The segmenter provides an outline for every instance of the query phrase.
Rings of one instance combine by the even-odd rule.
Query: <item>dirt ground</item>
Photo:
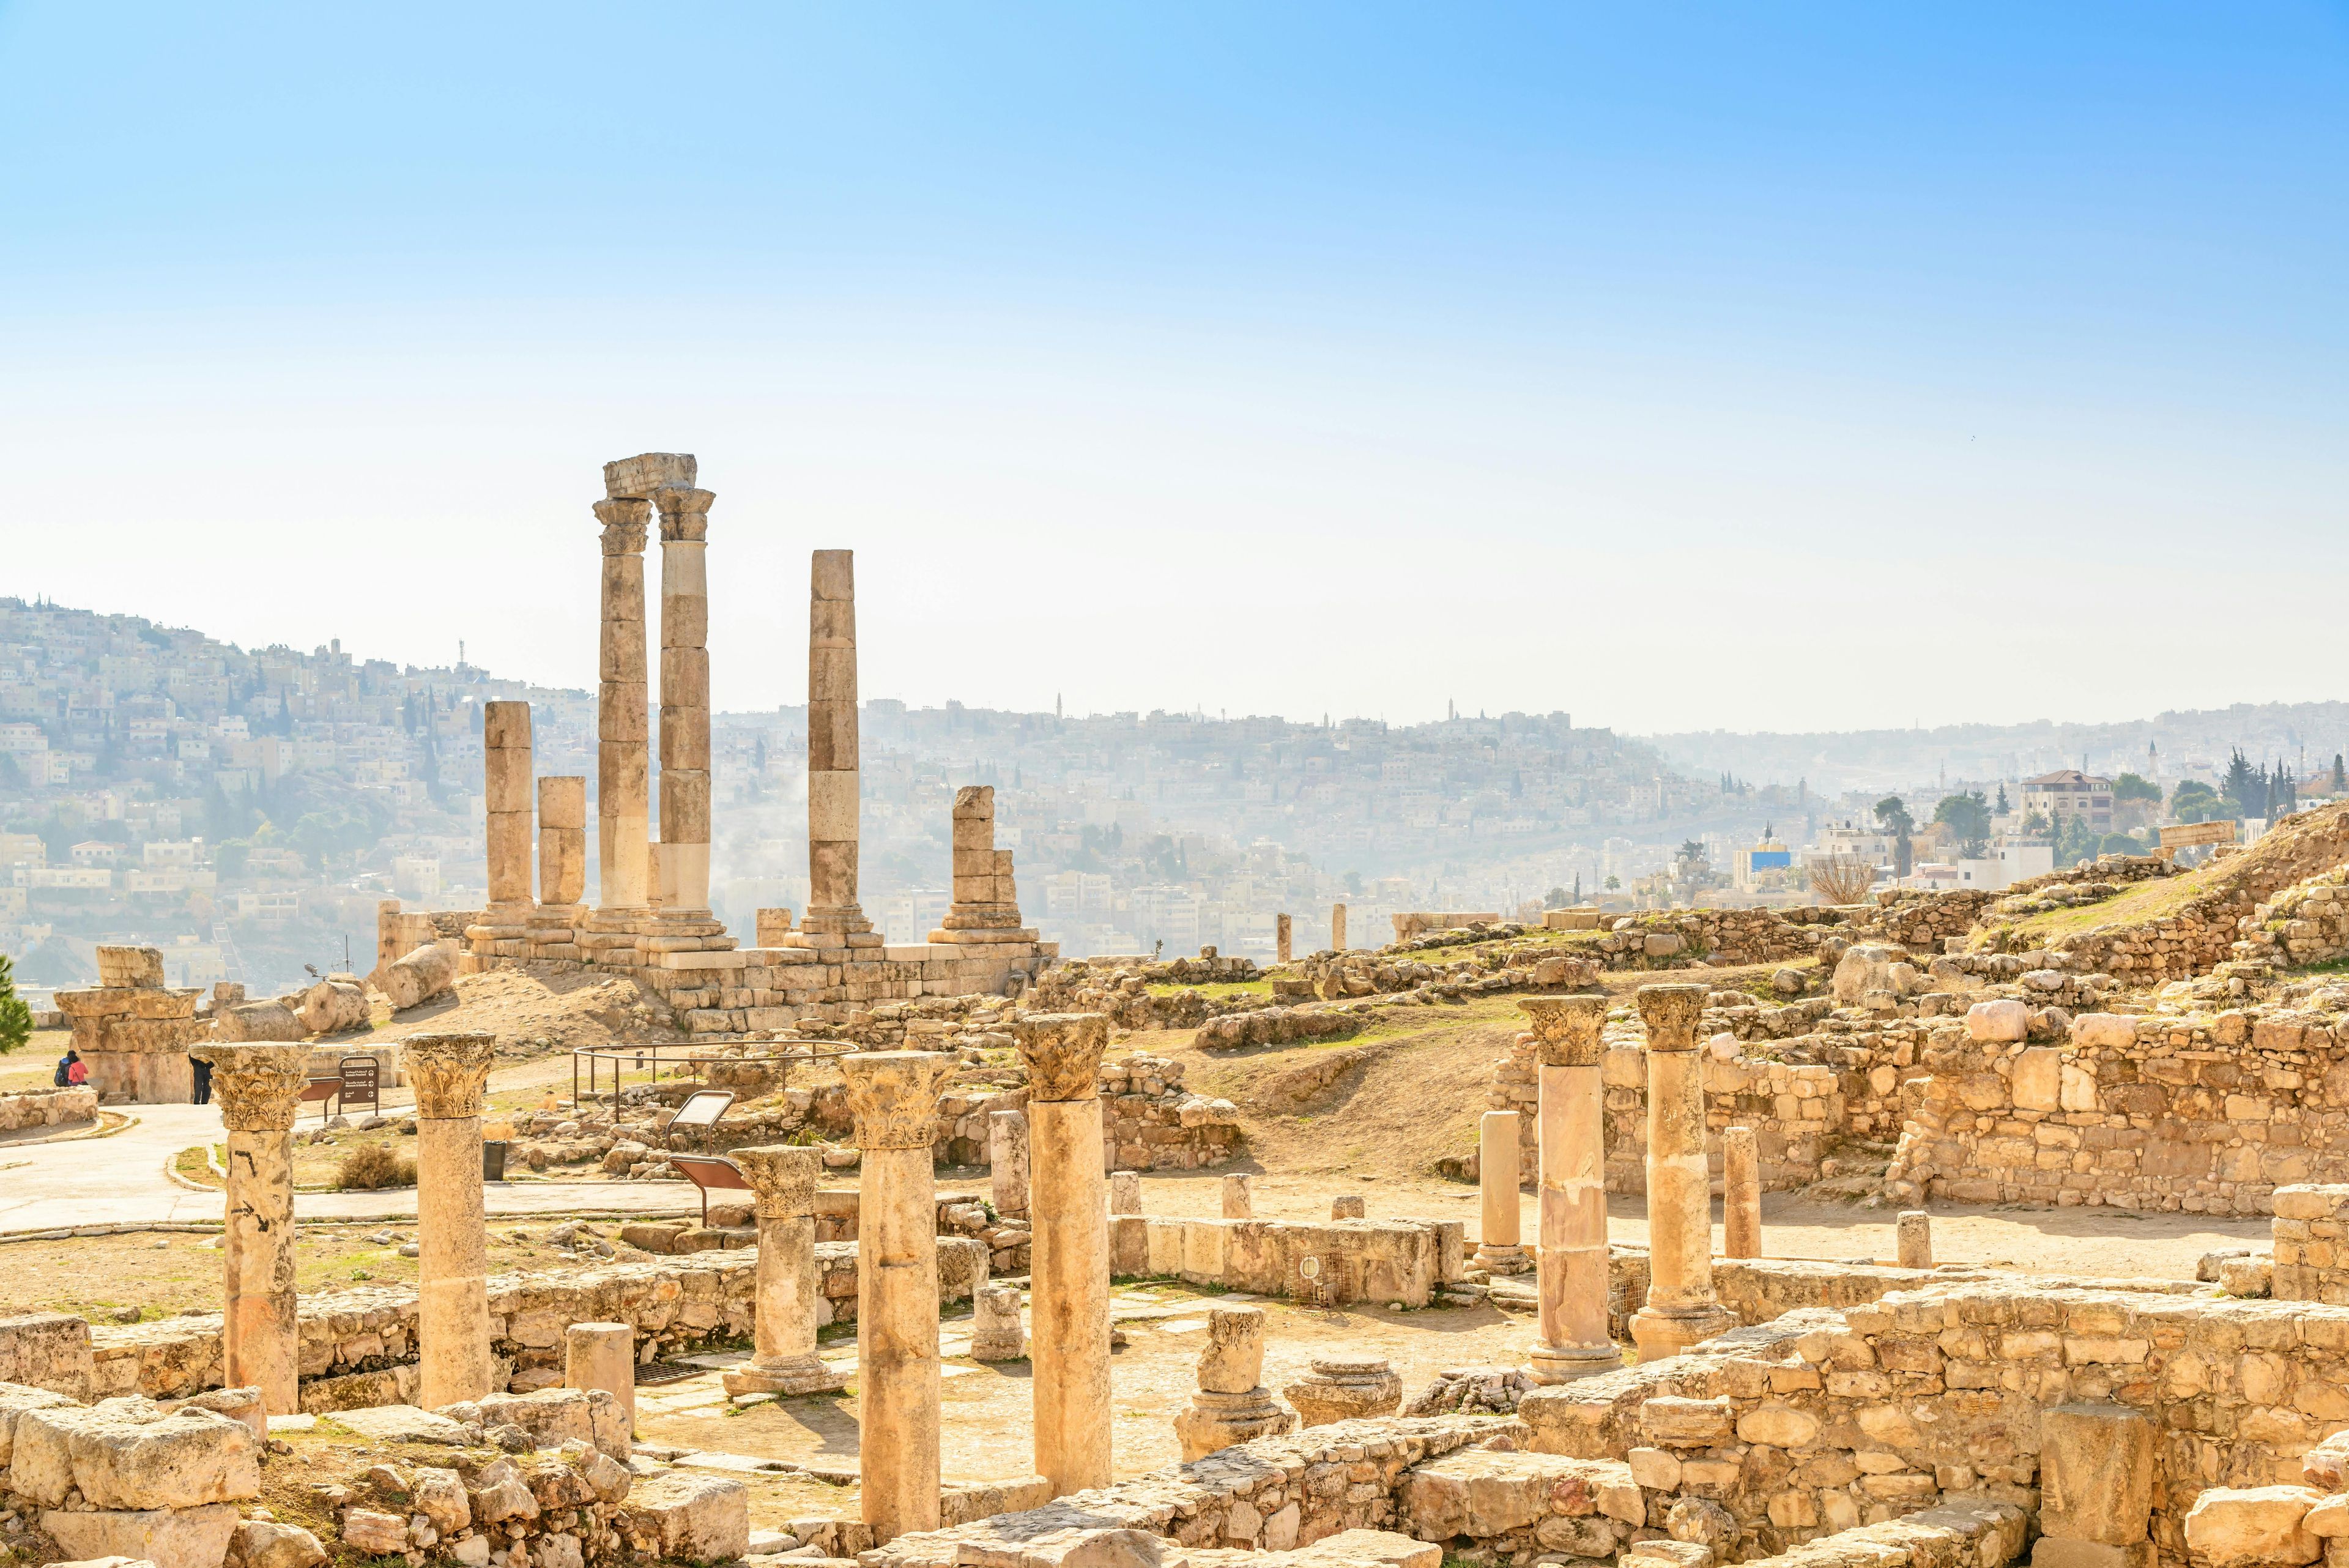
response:
[[[1384,1354],[1402,1374],[1407,1397],[1419,1391],[1443,1368],[1520,1360],[1531,1323],[1485,1305],[1394,1314],[1379,1310],[1302,1311],[1281,1302],[1170,1286],[1121,1289],[1112,1300],[1112,1316],[1129,1337],[1112,1363],[1113,1469],[1120,1479],[1170,1465],[1181,1459],[1171,1421],[1194,1391],[1210,1306],[1243,1303],[1263,1306],[1268,1318],[1265,1383],[1275,1389],[1309,1373],[1315,1354]],[[638,1429],[641,1441],[847,1469],[855,1463],[857,1432],[854,1383],[843,1395],[781,1400],[737,1411],[729,1407],[715,1369],[733,1357],[696,1357],[714,1369],[688,1381],[638,1389]],[[965,1311],[943,1322],[942,1473],[951,1480],[999,1480],[1032,1472],[1031,1386],[1027,1361],[987,1365],[968,1359],[971,1319]],[[757,1480],[752,1489],[752,1527],[766,1528],[794,1516],[853,1517],[856,1490],[800,1476]],[[823,1345],[828,1358],[852,1354],[853,1339]]]

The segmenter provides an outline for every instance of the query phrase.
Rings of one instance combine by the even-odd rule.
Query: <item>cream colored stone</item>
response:
[[[2305,1518],[2322,1496],[2305,1487],[2269,1486],[2246,1489],[2213,1488],[2201,1492],[2184,1520],[2184,1537],[2199,1568],[2251,1568],[2254,1565],[2309,1563],[2323,1556],[2323,1542],[2305,1529]]]
[[[492,1376],[480,1104],[492,1054],[494,1036],[483,1033],[413,1035],[403,1043],[403,1065],[416,1089],[418,1120],[419,1356],[421,1402],[429,1408],[478,1398],[490,1391]]]

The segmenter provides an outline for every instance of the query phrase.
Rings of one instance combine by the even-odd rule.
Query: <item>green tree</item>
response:
[[[1961,857],[1979,858],[1985,853],[1990,829],[1990,810],[1984,794],[1979,791],[1954,794],[1944,797],[1936,805],[1933,821],[1948,827],[1960,843]]]
[[[1621,885],[1619,877],[1613,874],[1609,874],[1604,880],[1603,887],[1609,891],[1619,890]]]
[[[1894,876],[1900,878],[1910,874],[1912,857],[1912,836],[1915,826],[1913,816],[1899,796],[1888,796],[1877,803],[1873,809],[1877,820],[1894,839],[1895,858]]]
[[[2225,815],[2238,817],[2264,817],[2267,814],[2267,784],[2264,768],[2254,770],[2239,748],[2232,752],[2229,766],[2221,780],[2220,794],[2231,804]]]
[[[2344,768],[2344,760],[2342,753],[2336,753],[2333,761],[2332,774],[2332,788],[2337,793],[2349,793],[2349,768]]]
[[[1545,908],[1555,909],[1567,907],[1572,900],[1568,888],[1562,886],[1552,886],[1544,895],[1543,900]]]
[[[2058,868],[2071,867],[2094,858],[2101,849],[2103,836],[2089,826],[2083,815],[2063,817],[2057,824],[2054,844],[2054,860]]]
[[[0,954],[0,1055],[12,1053],[27,1043],[33,1032],[33,1017],[28,1005],[16,993],[12,962],[6,954]]]
[[[2114,797],[2116,805],[2142,800],[2158,805],[2162,798],[2161,792],[2157,784],[2134,773],[2124,772],[2115,780]]]

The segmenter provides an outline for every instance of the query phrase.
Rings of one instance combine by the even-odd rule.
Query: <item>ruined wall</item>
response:
[[[2184,1562],[2183,1517],[2203,1488],[2297,1482],[2299,1456],[2349,1418],[2340,1366],[2349,1348],[2349,1309],[2290,1303],[2024,1287],[2002,1282],[1889,1295],[1873,1305],[1806,1313],[1732,1334],[1686,1355],[1527,1394],[1518,1410],[1541,1451],[1626,1461],[1650,1493],[1697,1493],[1730,1511],[1751,1545],[1766,1551],[1967,1496],[2035,1509],[2042,1412],[2058,1403],[2110,1401],[2144,1410],[2155,1424],[2153,1538],[2166,1562]]]
[[[2349,1033],[2341,1013],[2272,1010],[2145,1015],[2082,1014],[2058,1044],[1979,1039],[1962,1024],[1935,1026],[1923,1054],[1924,1081],[1916,1085],[1912,1121],[1888,1175],[1888,1191],[1904,1202],[1922,1195],[1964,1202],[2018,1201],[2244,1214],[2268,1213],[2279,1184],[2349,1180]]]

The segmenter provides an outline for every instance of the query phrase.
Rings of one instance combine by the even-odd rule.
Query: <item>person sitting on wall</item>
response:
[[[75,1086],[87,1083],[88,1069],[76,1050],[69,1048],[67,1054],[57,1064],[53,1082],[56,1086]]]

